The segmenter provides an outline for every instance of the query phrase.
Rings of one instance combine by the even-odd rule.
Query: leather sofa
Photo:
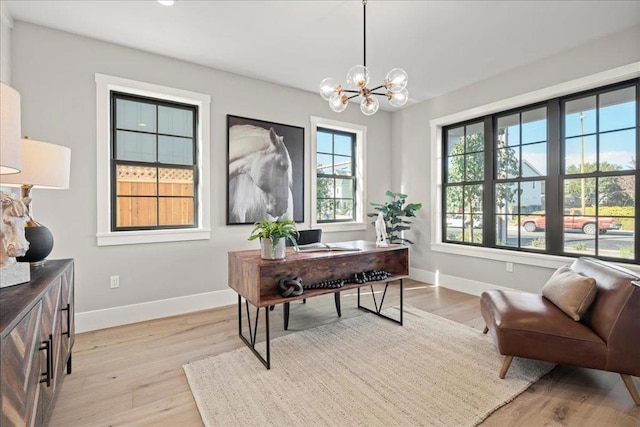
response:
[[[640,405],[640,397],[631,376],[640,377],[640,276],[616,265],[592,258],[579,258],[571,265],[571,269],[595,280],[597,288],[595,300],[579,321],[575,321],[543,296],[539,294],[517,291],[495,290],[484,292],[481,297],[481,312],[486,324],[484,333],[490,333],[500,354],[506,356],[498,377],[504,378],[514,357],[520,357],[615,372],[620,374],[635,403]]]

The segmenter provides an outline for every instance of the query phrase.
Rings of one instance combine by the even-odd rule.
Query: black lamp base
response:
[[[15,258],[20,262],[28,262],[34,266],[38,266],[44,264],[46,257],[51,253],[54,242],[53,235],[47,227],[36,223],[38,225],[27,225],[25,228],[25,237],[29,244],[29,248],[24,257]]]

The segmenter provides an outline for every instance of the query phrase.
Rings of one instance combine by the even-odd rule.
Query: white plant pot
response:
[[[285,250],[286,246],[285,242],[285,238],[281,238],[276,241],[275,250],[276,251],[272,251],[272,244],[270,239],[261,239],[261,258],[264,259],[274,260],[277,259],[285,259]]]

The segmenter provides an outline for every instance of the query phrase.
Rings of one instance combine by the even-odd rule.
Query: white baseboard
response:
[[[75,313],[75,332],[79,333],[118,326],[166,317],[229,305],[237,304],[237,293],[231,289],[223,290],[148,302],[79,313]]]
[[[75,327],[76,333],[86,332],[182,314],[229,305],[236,304],[237,300],[237,293],[231,289],[180,297],[122,306],[92,311],[75,313]],[[438,274],[425,270],[410,267],[410,277],[415,280],[478,296],[484,291],[492,289],[510,289],[491,284],[457,277]]]
[[[414,268],[410,268],[410,278],[420,281],[477,296],[480,296],[484,291],[497,289],[500,290],[512,290],[511,288],[503,287],[488,283],[465,279],[454,276],[445,275],[434,273],[430,271]]]

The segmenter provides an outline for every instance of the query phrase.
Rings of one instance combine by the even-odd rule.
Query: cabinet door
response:
[[[57,382],[57,378],[55,374],[57,371],[57,365],[61,364],[60,360],[61,338],[59,315],[61,300],[61,280],[59,276],[52,283],[42,299],[42,316],[41,339],[44,342],[49,341],[50,351],[50,356],[41,358],[40,368],[41,372],[51,372],[51,380],[49,384],[45,382],[41,383],[41,390],[40,405],[37,410],[41,413],[41,420],[45,418],[54,395]]]
[[[2,362],[0,390],[2,402],[0,425],[5,426],[29,426],[40,425],[36,409],[39,402],[39,382],[41,377],[40,362],[46,359],[45,351],[40,350],[42,346],[41,333],[42,303],[38,302],[8,335],[3,340],[0,347],[0,358]]]
[[[75,333],[74,324],[74,267],[72,263],[62,272],[61,297],[62,301],[60,309],[61,339],[61,350],[60,371],[56,371],[58,378],[62,373],[63,368],[68,361],[70,356],[74,340]],[[68,369],[67,373],[70,373]]]

